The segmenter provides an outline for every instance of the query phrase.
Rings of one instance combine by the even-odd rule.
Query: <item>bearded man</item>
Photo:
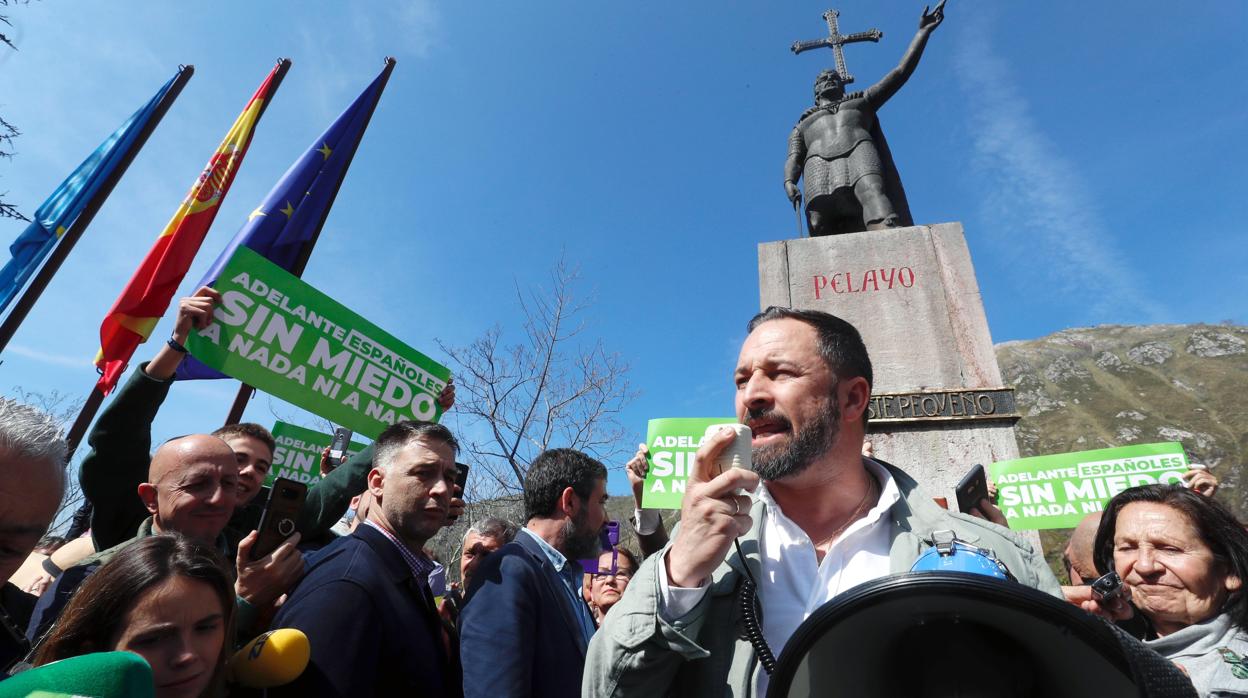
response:
[[[599,556],[600,534],[607,519],[606,469],[599,461],[572,449],[550,449],[541,454],[533,461],[524,483],[525,525],[512,541],[488,556],[472,574],[461,618],[461,647],[465,698],[532,696],[544,698],[579,698],[587,646],[597,626],[581,594],[583,571],[577,560]]]
[[[720,473],[713,464],[734,437],[728,429],[708,439],[697,453],[682,503],[681,522],[667,548],[647,559],[591,643],[584,681],[585,696],[765,696],[768,681],[755,649],[741,629],[740,592],[756,594],[763,637],[776,657],[800,623],[819,607],[850,587],[893,573],[907,572],[918,556],[934,544],[934,533],[949,531],[966,542],[992,550],[1021,583],[1058,595],[1061,589],[1040,552],[1010,530],[967,515],[945,511],[917,490],[917,483],[898,468],[862,455],[872,379],[871,360],[856,328],[828,313],[772,307],[751,319],[735,372],[737,419],[752,428],[754,472],[736,468]]]

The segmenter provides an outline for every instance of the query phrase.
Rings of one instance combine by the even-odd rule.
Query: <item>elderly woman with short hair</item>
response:
[[[1147,622],[1146,645],[1184,668],[1201,696],[1248,696],[1248,599],[1243,586],[1248,577],[1248,533],[1232,513],[1222,504],[1179,485],[1152,485],[1128,489],[1108,501],[1096,538],[1095,561],[1099,572],[1117,571],[1130,591],[1130,602]]]

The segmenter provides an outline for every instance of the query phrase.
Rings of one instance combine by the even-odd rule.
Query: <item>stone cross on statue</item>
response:
[[[877,29],[845,35],[840,34],[838,24],[839,11],[830,8],[822,15],[828,24],[829,36],[821,39],[806,41],[797,41],[792,44],[791,49],[796,55],[811,49],[825,47],[831,48],[834,53],[837,73],[841,76],[842,85],[854,82],[853,76],[848,73],[845,63],[843,48],[845,44],[868,41],[878,42],[884,33]]]

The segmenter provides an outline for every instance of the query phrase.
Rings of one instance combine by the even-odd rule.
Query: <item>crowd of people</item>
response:
[[[60,660],[113,651],[135,652],[150,666],[153,692],[159,698],[246,695],[263,686],[274,696],[766,696],[773,662],[799,625],[820,607],[857,585],[904,572],[942,539],[967,541],[992,553],[1014,583],[1042,591],[1120,628],[1185,674],[1199,696],[1248,695],[1248,532],[1214,496],[1218,483],[1204,470],[1187,474],[1188,485],[1134,487],[1119,494],[1075,530],[1064,556],[1071,581],[1062,587],[1039,551],[983,499],[973,516],[948,511],[923,494],[905,470],[871,456],[865,440],[873,374],[868,354],[855,327],[827,313],[771,308],[751,319],[735,372],[737,418],[752,430],[753,468],[720,471],[713,465],[735,436],[729,428],[709,437],[695,456],[676,529],[668,532],[657,512],[639,507],[647,460],[644,444],[626,467],[638,506],[631,523],[640,549],[605,546],[607,467],[586,453],[556,447],[535,458],[523,483],[523,521],[488,518],[473,522],[464,536],[456,583],[425,546],[466,509],[457,480],[458,439],[447,427],[431,422],[398,422],[310,489],[297,517],[297,531],[269,554],[254,556],[264,480],[273,460],[274,438],[260,425],[240,424],[166,440],[152,452],[152,421],[171,388],[187,334],[210,323],[217,294],[204,289],[180,302],[172,340],[137,370],[93,426],[79,476],[88,503],[81,536],[40,542],[63,497],[67,446],[54,419],[28,406],[0,399],[0,575],[9,580],[0,591],[0,660],[8,676],[53,669]],[[240,679],[228,657],[256,636],[289,628],[306,636],[307,663],[280,683]],[[1103,593],[1110,572],[1121,578],[1121,593]],[[454,407],[453,383],[438,398],[444,410]]]

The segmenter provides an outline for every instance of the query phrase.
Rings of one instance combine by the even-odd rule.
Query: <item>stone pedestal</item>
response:
[[[952,510],[957,508],[953,488],[972,465],[1019,457],[1013,425],[1017,419],[1012,390],[1003,386],[974,271],[960,223],[949,223],[759,244],[760,296],[763,309],[772,305],[826,311],[851,322],[861,333],[873,363],[874,379],[870,435],[877,456],[909,472],[932,497],[946,497]]]

